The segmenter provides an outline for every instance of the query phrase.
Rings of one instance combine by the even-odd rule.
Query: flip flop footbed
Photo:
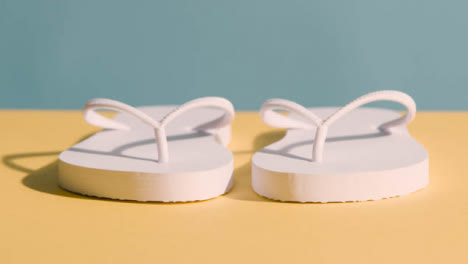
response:
[[[374,200],[406,194],[424,188],[428,183],[428,155],[424,147],[412,138],[404,126],[392,127],[390,133],[379,130],[379,125],[388,121],[398,118],[400,114],[390,110],[375,108],[360,108],[352,111],[330,126],[324,148],[324,157],[322,162],[312,162],[312,150],[314,142],[315,128],[305,129],[290,129],[283,139],[261,150],[254,155],[252,161],[252,184],[255,191],[266,197],[283,201],[314,202],[337,202]],[[335,112],[339,108],[310,108],[312,112],[324,119]],[[300,118],[291,113],[291,118]]]
[[[205,132],[194,130],[198,126],[222,116],[224,111],[216,109],[194,109],[172,121],[166,129],[170,162],[166,163],[159,163],[154,130],[128,114],[120,113],[114,119],[132,128],[128,130],[104,130],[77,144],[61,154],[59,158],[59,184],[64,188],[71,191],[86,195],[116,199],[144,201],[161,201],[166,202],[204,200],[224,194],[232,187],[233,155],[222,143],[230,142],[230,126],[214,131]],[[174,106],[140,107],[139,109],[158,121],[176,108]]]

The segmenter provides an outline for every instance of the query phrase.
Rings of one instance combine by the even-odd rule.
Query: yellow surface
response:
[[[182,204],[143,203],[94,199],[73,194],[57,187],[57,154],[96,130],[83,121],[78,111],[0,111],[0,153],[3,162],[0,167],[0,263],[315,263],[468,263],[468,113],[421,112],[409,128],[412,135],[426,147],[430,154],[430,187],[407,196],[371,202],[319,204],[276,203],[258,196],[250,188],[250,158],[256,150],[279,139],[284,132],[264,125],[256,113],[238,113],[233,126],[233,140],[230,147],[235,157],[235,186],[229,194],[208,201]]]

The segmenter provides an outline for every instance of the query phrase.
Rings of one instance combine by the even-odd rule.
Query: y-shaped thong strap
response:
[[[340,118],[355,109],[370,102],[379,101],[392,101],[397,102],[403,105],[407,108],[407,113],[403,116],[380,125],[379,128],[384,131],[391,132],[390,128],[397,126],[406,125],[414,119],[416,112],[416,106],[414,100],[408,95],[399,91],[384,90],[371,93],[361,96],[338,110],[327,118],[322,119],[304,107],[294,102],[282,99],[271,99],[266,101],[261,108],[260,113],[263,120],[268,124],[272,126],[286,128],[299,128],[306,129],[315,126],[317,127],[312,154],[312,160],[320,163],[323,159],[323,150],[328,131],[328,127]],[[273,110],[283,110],[297,114],[309,123],[282,115]]]
[[[157,145],[158,157],[158,162],[164,163],[169,161],[168,144],[165,129],[166,125],[174,119],[189,110],[202,107],[210,107],[219,108],[225,111],[224,115],[217,119],[213,120],[198,127],[197,130],[219,129],[231,123],[234,117],[234,109],[232,104],[226,99],[218,97],[205,97],[190,101],[176,108],[160,120],[155,120],[141,110],[120,102],[114,100],[101,98],[93,99],[87,102],[84,108],[84,117],[87,122],[93,125],[109,129],[114,129],[129,130],[129,127],[115,120],[107,118],[94,111],[100,109],[108,109],[121,112],[125,112],[134,116],[154,128]]]

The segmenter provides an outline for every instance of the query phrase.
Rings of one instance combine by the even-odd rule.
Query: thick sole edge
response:
[[[373,201],[408,194],[424,188],[429,184],[429,164],[427,156],[423,161],[406,167],[391,170],[332,175],[299,174],[278,172],[272,171],[259,167],[252,163],[252,187],[256,193],[267,198],[284,202],[319,203]]]
[[[186,202],[206,200],[225,194],[233,187],[233,161],[221,167],[207,171],[202,171],[166,174],[131,172],[104,170],[82,167],[69,164],[59,159],[58,170],[58,183],[60,187],[71,192],[93,197],[144,202]]]

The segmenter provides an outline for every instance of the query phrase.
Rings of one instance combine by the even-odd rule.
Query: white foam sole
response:
[[[428,155],[424,147],[412,138],[404,126],[392,128],[392,134],[382,132],[377,128],[381,124],[399,117],[399,113],[390,110],[375,108],[359,108],[349,113],[337,122],[330,126],[327,139],[324,148],[324,158],[322,163],[311,162],[315,128],[309,130],[299,129],[290,129],[282,140],[266,147],[255,154],[252,159],[252,187],[259,194],[268,198],[283,201],[306,202],[317,202],[321,203],[332,202],[359,201],[375,200],[407,194],[424,188],[429,183],[428,160]],[[339,108],[311,108],[310,110],[324,119]]]
[[[129,131],[119,130],[104,130],[77,144],[59,155],[59,185],[63,188],[73,192],[91,196],[124,200],[174,202],[180,202],[210,199],[226,193],[232,187],[233,155],[225,146],[229,142],[231,133],[230,126],[210,133],[194,131],[193,128],[222,116],[224,111],[216,109],[194,109],[176,119],[167,126],[168,148],[171,159],[169,163],[158,163],[157,147],[155,141],[154,130],[128,114],[122,113],[116,115],[115,120],[128,125],[133,128]],[[138,108],[156,120],[160,119],[173,110],[175,106],[140,107]]]

